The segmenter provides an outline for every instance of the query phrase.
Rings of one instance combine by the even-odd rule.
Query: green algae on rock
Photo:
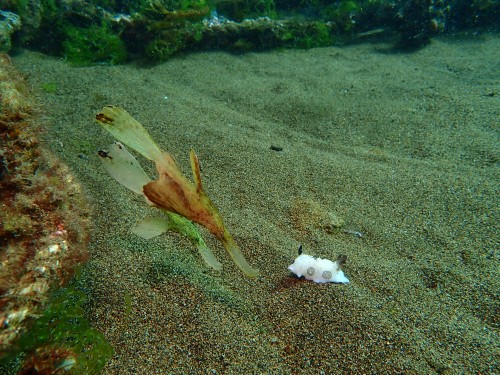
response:
[[[59,289],[52,294],[44,311],[30,327],[30,330],[23,335],[19,343],[19,349],[29,354],[24,364],[20,374],[32,374],[35,368],[37,374],[46,373],[64,373],[81,375],[99,373],[113,353],[113,349],[100,332],[93,328],[86,318],[83,306],[87,300],[85,293],[73,285]]]

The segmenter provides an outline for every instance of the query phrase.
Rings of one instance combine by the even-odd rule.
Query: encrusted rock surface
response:
[[[89,227],[87,206],[80,186],[63,163],[41,147],[36,135],[41,128],[37,114],[41,112],[7,54],[0,54],[0,218],[0,354],[7,352],[16,339],[25,331],[30,318],[40,313],[50,291],[61,285],[71,277],[76,266],[88,258],[86,249]]]

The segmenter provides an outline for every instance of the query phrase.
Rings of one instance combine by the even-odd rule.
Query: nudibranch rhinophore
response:
[[[299,277],[304,276],[306,279],[311,280],[317,283],[325,283],[329,282],[340,283],[348,283],[349,281],[340,268],[345,262],[347,258],[345,255],[339,255],[335,262],[327,259],[315,258],[310,255],[302,254],[302,245],[299,248],[299,255],[295,260],[288,268],[289,270]]]

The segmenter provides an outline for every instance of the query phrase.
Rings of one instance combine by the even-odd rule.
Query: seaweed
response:
[[[127,58],[127,52],[125,44],[115,32],[105,23],[101,25],[94,25],[87,27],[67,26],[65,30],[68,38],[63,42],[63,51],[66,57],[71,64],[77,66],[85,66],[97,63],[102,63],[119,64],[125,62]]]
[[[246,19],[261,17],[277,18],[276,5],[274,0],[215,0],[217,11],[232,20],[240,22]]]
[[[164,61],[176,53],[193,46],[202,39],[202,34],[204,27],[202,19],[208,16],[210,12],[210,6],[208,2],[204,0],[195,0],[197,1],[184,0],[167,2],[158,0],[155,0],[148,3],[142,10],[141,14],[136,16],[136,20],[142,27],[137,29],[144,29],[145,35],[135,36],[140,39],[148,41],[144,51],[147,56],[154,61]]]

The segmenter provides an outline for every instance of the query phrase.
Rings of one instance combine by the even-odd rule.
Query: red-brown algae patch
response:
[[[71,277],[76,266],[87,258],[86,246],[88,239],[88,212],[81,188],[64,164],[41,147],[35,133],[40,130],[35,104],[21,76],[15,69],[7,55],[0,55],[0,95],[2,112],[0,118],[0,188],[2,192],[0,202],[0,354],[6,353],[18,337],[25,331],[27,322],[39,313],[47,298],[48,293],[53,287],[61,285]]]

